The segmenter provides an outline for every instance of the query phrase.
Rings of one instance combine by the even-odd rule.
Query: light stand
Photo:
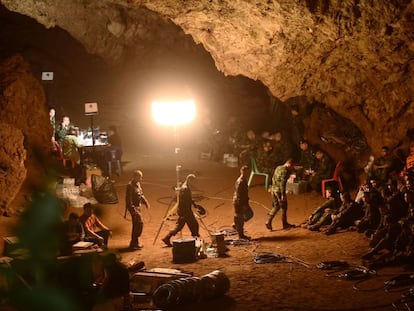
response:
[[[160,102],[154,101],[152,104],[152,108],[153,116],[156,122],[161,124],[173,126],[174,144],[175,144],[174,148],[175,166],[176,175],[175,196],[171,199],[159,228],[152,243],[155,244],[164,223],[167,219],[176,209],[178,205],[178,192],[181,186],[180,181],[180,174],[181,166],[178,157],[180,149],[178,146],[178,126],[184,124],[191,122],[195,116],[195,106],[194,102],[191,98],[190,100],[178,101],[166,101]]]

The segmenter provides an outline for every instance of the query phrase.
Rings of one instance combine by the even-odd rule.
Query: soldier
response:
[[[292,147],[290,143],[285,139],[283,137],[281,132],[277,132],[272,135],[272,142],[273,144],[272,149],[272,153],[273,169],[278,166],[284,164],[288,158],[289,159],[292,155]]]
[[[255,158],[260,144],[258,139],[254,131],[250,129],[246,132],[246,136],[243,137],[238,143],[237,148],[238,146],[239,163],[243,164],[244,165],[249,165],[250,163],[250,159],[251,157]]]
[[[337,211],[341,204],[338,193],[336,191],[334,194],[332,188],[326,188],[325,193],[326,201],[321,205],[316,208],[309,217],[309,219],[304,223],[302,227],[305,228],[310,228],[310,226],[316,225],[328,215]]]
[[[287,222],[287,210],[288,204],[286,194],[286,184],[290,174],[290,172],[293,168],[293,163],[292,159],[288,159],[284,164],[277,167],[274,172],[272,179],[272,185],[270,190],[272,197],[272,209],[269,214],[269,217],[265,225],[267,229],[272,230],[272,221],[276,213],[282,208],[282,223],[283,229],[288,229],[296,226]]]
[[[393,163],[394,162],[392,157],[390,154],[389,149],[386,145],[381,148],[381,155],[379,158],[375,159],[371,168],[369,169],[367,178],[368,180],[373,179],[377,179],[381,186],[384,186],[388,182],[390,177],[390,173],[392,169]]]
[[[341,207],[337,213],[331,214],[332,223],[330,224],[325,232],[326,235],[330,235],[336,232],[336,228],[340,227],[344,229],[354,225],[357,220],[361,219],[363,215],[363,211],[360,205],[351,199],[351,195],[347,192],[343,192],[340,196],[342,203]]]
[[[273,174],[272,166],[272,145],[270,140],[265,140],[263,143],[262,147],[258,149],[256,161],[258,169],[260,172],[270,174],[268,175]]]
[[[323,179],[327,179],[332,177],[333,171],[333,166],[332,161],[323,151],[319,149],[316,153],[315,155],[317,160],[317,167],[315,171],[311,173],[311,176],[310,185],[313,191],[319,192],[321,187],[321,182]]]
[[[307,179],[308,176],[309,178],[309,172],[311,172],[315,167],[315,158],[314,153],[307,140],[301,140],[299,144],[299,145],[301,152],[300,159],[298,165],[295,165],[295,169],[297,173],[297,177],[301,179]]]
[[[167,234],[162,240],[168,247],[172,247],[170,240],[171,237],[175,235],[182,230],[186,223],[189,228],[193,237],[199,237],[199,225],[196,219],[192,210],[193,205],[195,205],[192,198],[192,193],[190,188],[192,180],[195,179],[196,176],[190,173],[186,178],[186,179],[182,186],[180,187],[179,191],[177,212],[178,216],[176,227]]]
[[[142,202],[147,208],[151,207],[148,201],[144,195],[140,183],[144,174],[139,170],[133,171],[133,177],[131,181],[127,184],[126,195],[126,208],[129,212],[131,216],[132,220],[132,225],[131,240],[129,246],[129,250],[137,250],[143,247],[139,242],[139,237],[141,236],[143,229],[143,224],[140,207]]]
[[[250,238],[244,234],[244,222],[250,219],[252,217],[252,213],[249,213],[251,217],[247,220],[246,216],[251,208],[249,205],[248,187],[247,180],[249,171],[247,166],[242,166],[240,170],[240,175],[237,180],[235,184],[235,189],[233,197],[233,204],[235,211],[234,221],[234,225],[238,233],[240,239],[245,239],[250,240]]]

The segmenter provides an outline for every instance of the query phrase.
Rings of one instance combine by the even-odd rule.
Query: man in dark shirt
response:
[[[249,171],[247,166],[242,166],[240,170],[240,175],[235,183],[235,190],[233,196],[233,205],[235,210],[234,223],[240,239],[245,239],[249,240],[251,238],[244,234],[244,222],[248,220],[252,217],[251,208],[249,205],[248,186],[247,180]],[[248,213],[250,218],[245,218]]]
[[[186,179],[182,186],[180,187],[178,197],[178,204],[177,209],[178,219],[176,223],[176,227],[167,234],[162,240],[167,246],[171,247],[172,245],[170,241],[170,238],[175,235],[182,230],[186,223],[189,228],[193,237],[199,237],[199,225],[196,219],[192,210],[193,205],[195,205],[192,198],[191,186],[191,182],[195,179],[195,175],[189,174]]]
[[[313,191],[320,192],[321,186],[321,181],[324,179],[328,179],[332,177],[333,171],[333,163],[329,156],[319,149],[316,153],[315,156],[317,160],[316,162],[317,164],[315,171],[311,173],[311,176],[310,185]]]
[[[131,181],[127,184],[126,193],[126,208],[129,212],[131,216],[132,220],[132,225],[131,240],[129,246],[130,249],[133,250],[141,249],[143,247],[139,242],[139,237],[141,236],[143,229],[143,223],[141,213],[141,203],[145,205],[149,209],[150,205],[144,195],[140,183],[144,174],[139,170],[133,171],[133,177]]]

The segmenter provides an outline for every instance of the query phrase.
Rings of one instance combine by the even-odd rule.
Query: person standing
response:
[[[162,240],[170,248],[172,245],[170,241],[170,238],[175,235],[182,230],[186,223],[189,228],[193,237],[199,237],[199,225],[196,219],[192,210],[193,205],[195,205],[192,198],[191,185],[196,176],[193,174],[189,174],[182,185],[179,190],[178,197],[178,204],[177,209],[178,219],[175,228],[168,233]]]
[[[49,116],[50,124],[52,131],[52,135],[51,139],[53,143],[55,140],[56,123],[55,114],[55,108],[51,107],[49,110]]]
[[[251,208],[249,205],[248,186],[248,166],[245,165],[240,168],[240,175],[235,183],[235,190],[233,196],[233,204],[235,212],[234,219],[234,223],[235,227],[240,239],[245,239],[250,240],[250,238],[244,234],[244,223],[252,217]],[[249,218],[246,218],[246,215],[249,215]]]
[[[122,157],[123,152],[122,145],[122,141],[116,126],[113,125],[109,127],[109,131],[107,150],[106,149],[107,155],[107,160],[111,158],[111,154],[110,156],[111,151],[114,151],[117,159],[121,159]]]
[[[148,201],[145,197],[142,190],[140,182],[142,181],[143,175],[142,171],[136,169],[133,173],[133,177],[131,181],[127,184],[126,193],[126,208],[130,214],[132,219],[132,225],[131,240],[129,246],[129,250],[137,250],[143,247],[139,242],[139,237],[141,236],[143,229],[143,222],[141,214],[141,204],[144,204],[149,209],[150,205]]]
[[[277,212],[282,208],[282,223],[283,229],[288,229],[296,226],[287,222],[287,210],[288,204],[286,194],[286,184],[290,174],[293,168],[293,163],[292,159],[288,159],[283,165],[279,165],[275,170],[272,179],[272,185],[270,190],[272,197],[272,208],[269,214],[268,220],[265,224],[267,229],[272,230],[272,221]]]

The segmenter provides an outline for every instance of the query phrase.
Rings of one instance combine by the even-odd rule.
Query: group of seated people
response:
[[[61,122],[56,125],[54,121],[54,113],[50,113],[52,130],[53,130],[52,143],[52,150],[56,155],[64,160],[63,162],[66,168],[70,169],[71,176],[77,179],[82,179],[83,174],[82,167],[83,162],[88,159],[98,165],[102,170],[104,175],[107,175],[107,162],[115,158],[120,160],[122,156],[122,142],[116,126],[110,126],[108,132],[107,140],[104,144],[98,143],[104,146],[103,153],[102,150],[97,157],[97,152],[89,154],[84,150],[84,141],[79,132],[79,128],[72,125],[68,116],[63,116]],[[93,159],[90,159],[92,155]]]
[[[367,182],[360,186],[354,200],[348,191],[340,193],[335,187],[326,189],[326,201],[314,210],[302,226],[312,231],[322,231],[328,235],[335,233],[338,228],[355,230],[360,233],[364,233],[369,240],[370,251],[362,257],[372,266],[393,263],[405,264],[412,263],[414,258],[414,170],[405,168],[397,174],[389,171],[387,175],[380,170],[369,170],[367,176]],[[387,168],[381,164],[381,169]],[[388,150],[385,148],[384,153]]]
[[[61,254],[64,255],[71,254],[73,250],[73,245],[81,241],[90,242],[103,249],[106,249],[108,244],[108,240],[111,234],[111,230],[105,225],[102,222],[95,214],[91,203],[86,203],[83,207],[83,214],[79,215],[73,212],[69,214],[68,219],[63,223],[62,232]]]
[[[321,191],[321,180],[331,178],[335,167],[334,161],[329,157],[325,151],[319,148],[313,148],[306,139],[301,139],[297,144],[293,143],[291,139],[286,138],[282,131],[278,131],[274,133],[264,132],[259,136],[251,129],[244,132],[238,132],[239,135],[234,134],[229,141],[228,153],[229,152],[239,157],[239,166],[246,165],[250,166],[252,158],[255,160],[257,167],[260,172],[268,174],[272,176],[276,167],[285,163],[288,159],[293,158],[295,163],[296,177],[297,180],[306,180],[309,186],[309,190],[316,191]]]

